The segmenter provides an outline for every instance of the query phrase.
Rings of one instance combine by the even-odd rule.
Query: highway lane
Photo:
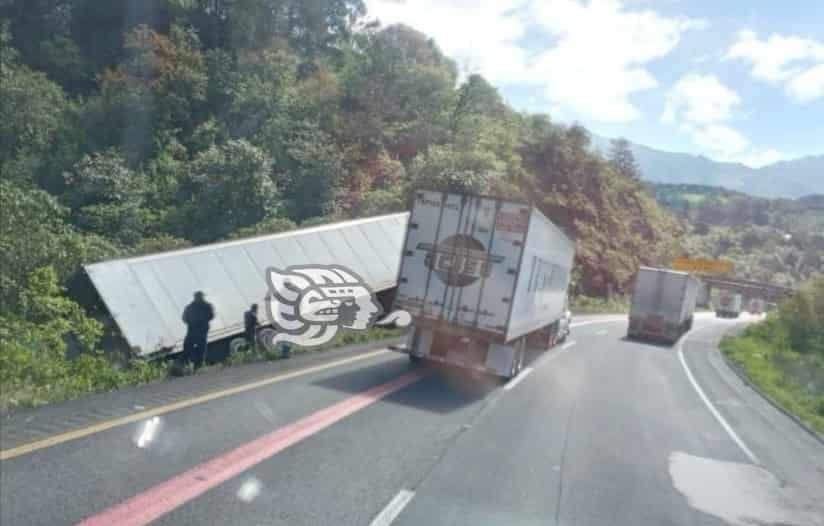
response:
[[[598,344],[579,346],[577,351],[536,367],[528,380],[494,406],[455,446],[417,490],[394,524],[405,525],[434,523],[461,524],[691,525],[742,524],[824,524],[824,448],[758,397],[727,375],[707,370],[708,362],[721,360],[715,345],[731,323],[701,316],[683,349],[687,366],[724,422],[732,421],[733,431],[764,463],[758,468],[713,415],[690,382],[675,349],[621,340],[626,324],[613,324]],[[757,419],[756,410],[768,417]]]
[[[368,524],[401,492],[395,524],[723,524],[722,519],[681,474],[703,470],[702,459],[711,459],[710,469],[751,463],[704,404],[687,377],[675,349],[622,341],[626,322],[586,323],[574,328],[572,345],[552,350],[530,365],[533,370],[510,389],[447,371],[432,372],[347,415],[219,483],[209,480],[210,470],[193,483],[209,486],[205,492],[187,501],[181,498],[186,486],[171,486],[171,500],[158,524]],[[328,410],[414,371],[403,356],[386,353],[160,415],[158,423],[136,422],[0,462],[0,524],[73,524],[150,490],[234,449],[308,418],[329,417]],[[820,510],[808,509],[811,495],[822,494],[821,447],[770,406],[762,407],[723,372],[725,365],[711,362],[714,338],[729,325],[704,318],[683,348],[686,362],[711,399],[761,461],[766,473],[775,473],[788,491],[776,490],[787,502],[787,518],[818,519]],[[710,481],[724,476],[708,470]],[[794,440],[790,449],[781,440]]]

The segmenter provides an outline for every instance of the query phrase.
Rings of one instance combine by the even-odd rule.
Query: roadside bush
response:
[[[308,348],[291,345],[291,351],[292,355],[310,351],[321,351],[347,345],[355,345],[402,336],[406,329],[400,329],[377,327],[373,327],[365,331],[351,331],[347,330],[339,331],[331,341],[321,346]],[[281,349],[270,349],[262,345],[251,347],[244,341],[237,339],[237,344],[232,345],[233,349],[226,362],[227,365],[233,365],[278,360],[282,358]]]
[[[86,315],[80,306],[63,295],[63,289],[58,285],[56,272],[50,266],[36,270],[29,278],[29,287],[23,291],[21,312],[0,317],[0,412],[19,406],[30,406],[63,400],[91,392],[109,390],[125,385],[145,382],[164,377],[167,373],[163,365],[136,361],[125,366],[118,366],[95,348],[103,330],[100,323]],[[70,346],[75,349],[76,358],[68,358]]]
[[[607,299],[580,295],[570,297],[570,310],[576,314],[592,314],[629,313],[630,301],[628,297],[619,296],[609,300]]]
[[[790,345],[797,351],[803,353],[812,353],[824,357],[824,275],[813,280],[796,293],[790,300],[783,304],[780,310],[781,323],[786,327]]]
[[[818,278],[802,289],[763,322],[747,327],[739,337],[723,339],[721,348],[725,355],[744,370],[749,378],[784,408],[798,416],[820,432],[824,432],[824,278]]]

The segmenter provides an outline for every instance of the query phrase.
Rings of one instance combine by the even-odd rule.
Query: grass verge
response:
[[[618,296],[610,300],[602,298],[585,296],[575,296],[570,298],[570,310],[575,314],[624,314],[629,312],[630,305],[629,298]]]
[[[62,355],[50,357],[49,361],[40,356],[26,362],[28,366],[18,371],[5,371],[0,377],[0,415],[22,408],[44,405],[81,397],[88,394],[111,391],[122,387],[139,385],[164,380],[172,376],[175,368],[171,361],[148,361],[136,359],[125,365],[116,364],[101,352],[83,354],[75,359],[69,359]],[[366,331],[342,331],[326,345],[309,349],[292,347],[292,355],[310,351],[317,352],[348,345],[361,344],[401,336],[405,330],[374,327]],[[233,353],[224,362],[199,368],[196,375],[240,364],[276,360],[281,359],[281,355],[260,347],[256,349],[246,349]]]
[[[406,329],[395,329],[379,327],[373,327],[364,331],[351,331],[345,330],[341,331],[328,343],[322,346],[307,348],[296,346],[291,346],[291,354],[294,355],[306,352],[317,352],[348,345],[354,345],[398,337],[406,333]],[[244,347],[232,352],[224,363],[228,366],[240,364],[278,360],[283,358],[279,351],[268,349],[260,344],[254,348]]]
[[[724,338],[719,346],[727,358],[742,369],[751,381],[783,408],[796,416],[819,433],[824,433],[824,358],[815,354],[803,354],[760,337],[763,328],[756,326],[746,329],[740,336]]]

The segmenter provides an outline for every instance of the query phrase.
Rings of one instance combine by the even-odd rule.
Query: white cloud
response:
[[[403,22],[433,37],[446,53],[498,85],[514,84],[541,87],[549,105],[560,107],[570,114],[598,121],[623,122],[638,119],[640,112],[630,99],[633,94],[656,87],[659,83],[645,66],[650,62],[665,56],[675,48],[686,31],[703,28],[705,24],[701,21],[663,16],[651,10],[628,9],[618,0],[593,0],[586,2],[575,0],[421,0],[415,1],[367,0],[368,12],[386,24]],[[522,42],[530,28],[530,48],[523,47]]]
[[[824,43],[803,37],[774,34],[763,40],[753,31],[746,30],[738,33],[737,39],[724,56],[726,60],[743,60],[751,64],[751,74],[753,78],[775,84],[783,83],[789,96],[800,103],[807,103],[819,98],[824,98]]]
[[[525,35],[526,25],[523,17],[514,13],[524,5],[526,0],[498,0],[491,2],[464,0],[367,0],[368,13],[370,17],[378,19],[384,25],[402,23],[418,30],[433,38],[446,54],[457,61],[458,65],[466,72],[480,72],[491,82],[497,84],[518,82],[526,76],[527,51],[516,43]]]
[[[810,102],[818,98],[824,98],[824,62],[799,74],[792,78],[788,83],[786,88],[791,97],[801,103],[805,103]]]
[[[750,145],[750,141],[738,131],[728,125],[722,124],[709,124],[704,126],[690,127],[686,128],[690,131],[694,143],[705,150],[715,152],[716,156],[724,160],[730,160],[744,153]]]
[[[729,120],[732,116],[733,109],[740,104],[741,99],[737,93],[724,85],[713,75],[706,75],[688,74],[680,79],[670,90],[662,119],[666,123],[673,123],[680,119],[695,124],[704,124]]]
[[[735,110],[741,105],[741,97],[733,90],[725,85],[715,75],[701,75],[692,73],[684,76],[675,83],[668,94],[666,106],[661,118],[662,122],[678,126],[680,130],[690,136],[691,141],[697,146],[720,161],[738,162],[755,167],[766,165],[783,158],[782,153],[774,149],[761,149],[753,146],[748,138],[728,123],[733,119]]]
[[[630,121],[640,117],[640,112],[629,99],[632,94],[657,87],[658,82],[644,66],[651,61],[665,56],[675,48],[684,32],[697,26],[696,22],[664,17],[652,11],[627,11],[618,0],[598,0],[585,4],[572,0],[548,0],[533,2],[530,10],[537,24],[558,40],[557,44],[537,54],[532,64],[533,73],[544,85],[548,99],[569,107],[577,113],[595,120],[618,122]]]
[[[754,151],[739,157],[739,162],[752,167],[760,167],[775,163],[779,161],[789,159],[790,157],[777,150],[770,148],[770,149]]]

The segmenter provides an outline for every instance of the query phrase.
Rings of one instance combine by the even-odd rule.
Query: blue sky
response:
[[[593,132],[608,137],[620,136],[655,148],[699,154],[721,161],[739,162],[756,167],[780,160],[824,153],[824,0],[366,0],[370,15],[385,24],[403,22],[435,38],[443,50],[457,61],[463,73],[480,73],[497,86],[508,101],[519,110],[547,113],[557,122],[580,121]]]

